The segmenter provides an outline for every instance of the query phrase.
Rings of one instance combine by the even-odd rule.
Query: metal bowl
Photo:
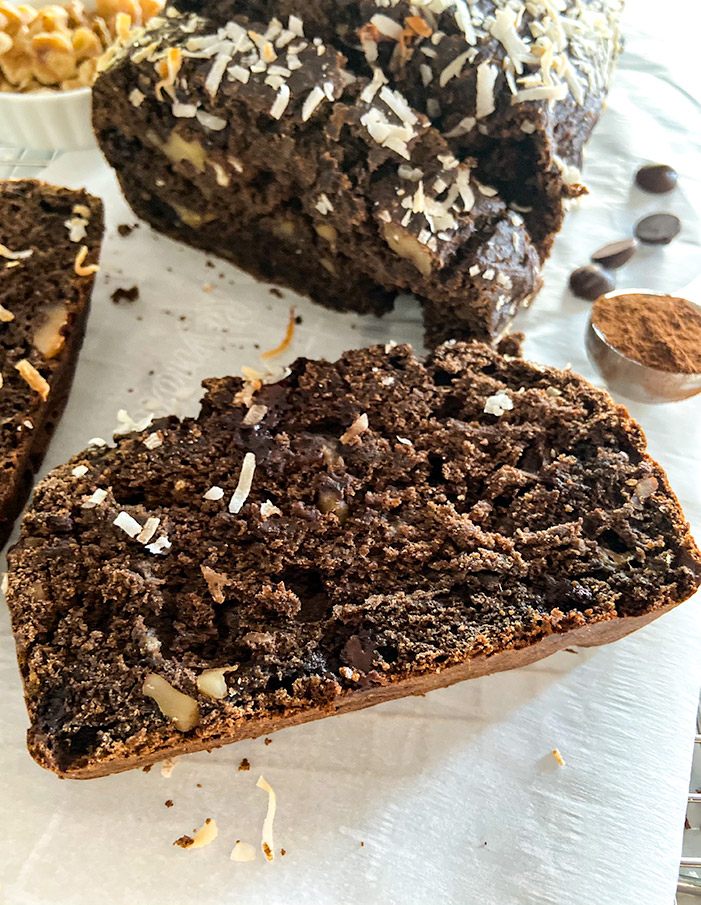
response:
[[[651,368],[625,356],[610,344],[602,332],[593,324],[590,315],[586,335],[586,347],[589,358],[598,369],[608,385],[617,394],[622,395],[633,401],[654,404],[683,400],[701,392],[701,374],[684,374]],[[608,293],[603,298],[612,298],[632,294],[658,296],[663,294],[644,289],[627,289]]]

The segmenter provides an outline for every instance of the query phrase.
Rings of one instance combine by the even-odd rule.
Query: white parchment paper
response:
[[[682,834],[694,715],[701,674],[698,599],[611,647],[557,655],[535,666],[275,734],[269,746],[261,739],[178,760],[169,779],[156,768],[83,783],[60,781],[34,764],[23,747],[26,718],[6,613],[0,626],[0,819],[0,903],[11,905],[278,905],[374,903],[385,905],[518,905],[667,905],[673,898]],[[117,426],[116,411],[125,406],[132,415],[196,412],[200,379],[234,372],[280,341],[292,302],[303,318],[288,356],[334,356],[348,347],[389,340],[421,342],[419,311],[410,299],[384,320],[332,314],[285,291],[283,300],[239,271],[152,233],[144,223],[127,238],[117,237],[116,225],[135,222],[98,152],[67,155],[47,171],[47,179],[68,185],[85,185],[106,200],[108,229],[89,327],[69,405],[46,458],[45,471]],[[630,0],[625,27],[627,43],[608,108],[588,152],[585,177],[592,193],[572,212],[546,270],[546,286],[532,309],[520,317],[529,357],[597,378],[584,353],[583,334],[589,307],[566,291],[567,274],[603,242],[625,236],[641,213],[669,209],[681,215],[685,230],[670,248],[645,250],[620,274],[619,285],[677,291],[700,272],[701,116],[695,73],[700,10],[695,0]],[[648,433],[651,451],[664,465],[692,523],[701,527],[701,398],[659,407],[629,406]],[[680,172],[680,188],[673,196],[654,198],[630,188],[637,165],[652,160],[671,162]],[[277,792],[275,863],[266,862],[259,849],[267,796],[254,784],[261,772]],[[210,817],[216,821],[220,835],[204,850],[183,851],[171,844]],[[257,847],[256,861],[232,864],[228,855],[238,838]],[[140,301],[118,306],[109,300],[112,290],[139,285]],[[567,765],[558,768],[549,752],[559,747]],[[244,756],[252,764],[249,773],[236,769]]]

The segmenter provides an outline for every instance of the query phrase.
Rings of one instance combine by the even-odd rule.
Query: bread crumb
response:
[[[171,799],[169,799],[165,801],[165,807],[169,808],[173,807],[174,803]]]
[[[193,837],[186,835],[184,835],[175,840],[173,844],[183,848],[187,848],[191,847],[194,841]]]
[[[267,746],[271,744],[272,744],[272,739],[266,737],[264,740],[264,744]]]
[[[250,769],[250,764],[247,758],[243,758],[240,763],[238,769],[240,771],[249,771]]]
[[[168,758],[162,762],[161,767],[161,776],[165,778],[169,778],[171,776],[176,762],[176,758]]]
[[[111,294],[110,299],[116,304],[123,302],[133,303],[139,299],[140,295],[139,289],[137,285],[134,285],[129,288],[116,288]]]

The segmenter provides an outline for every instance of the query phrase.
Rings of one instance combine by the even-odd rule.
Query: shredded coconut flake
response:
[[[256,463],[255,455],[251,452],[247,452],[243,460],[238,482],[237,486],[230,500],[228,508],[230,513],[237,514],[242,508],[247,499],[250,492],[255,471]]]
[[[226,127],[227,121],[224,119],[208,113],[202,110],[197,111],[196,118],[200,124],[212,131],[220,131]]]
[[[365,86],[360,95],[360,100],[365,103],[371,103],[380,88],[388,82],[382,70],[378,67],[373,67],[373,77],[369,84]]]
[[[298,37],[303,38],[304,36],[303,21],[300,17],[291,14],[288,19],[288,30]]]
[[[303,122],[308,120],[319,105],[324,100],[326,96],[322,88],[316,85],[308,94],[303,104],[302,111],[302,120]]]
[[[120,511],[116,518],[114,519],[113,524],[121,529],[132,538],[136,537],[141,532],[142,528],[141,524],[129,514],[124,511]]]
[[[7,309],[2,305],[0,305],[0,322],[6,323],[10,322],[14,320],[15,316],[12,312]]]
[[[262,830],[261,841],[261,848],[267,860],[274,861],[274,851],[273,824],[276,812],[276,795],[273,789],[261,775],[256,783],[257,787],[268,793],[268,807]]]
[[[477,86],[476,109],[476,118],[481,119],[493,113],[495,109],[494,88],[498,73],[498,68],[486,60],[477,65]]]
[[[263,420],[269,408],[265,405],[259,404],[254,404],[247,412],[242,423],[246,426],[254,426],[259,424]]]
[[[143,442],[144,446],[149,450],[153,450],[161,446],[163,442],[158,433],[154,432],[146,437]]]
[[[88,253],[88,247],[84,245],[79,249],[74,262],[74,270],[77,275],[82,276],[89,276],[99,271],[99,265],[95,264],[83,265]]]
[[[203,496],[204,499],[212,501],[217,501],[222,499],[224,495],[224,489],[214,484]]]
[[[282,515],[282,511],[269,500],[267,500],[261,504],[260,509],[261,519],[266,520],[274,515]]]
[[[565,761],[562,755],[558,749],[556,748],[552,750],[552,754],[559,766],[565,766]]]
[[[153,414],[149,413],[141,419],[137,421],[131,417],[126,409],[120,409],[117,413],[117,419],[120,425],[113,431],[114,435],[120,435],[135,432],[141,432],[151,425],[153,418]]]
[[[6,595],[9,587],[9,578],[7,572],[3,572],[2,577],[0,584],[0,591],[2,591],[3,595]]]
[[[15,366],[21,376],[30,387],[38,393],[42,401],[46,401],[48,397],[50,389],[50,385],[34,366],[26,359],[21,359]]]
[[[177,118],[195,118],[198,108],[196,104],[188,104],[175,101],[172,105],[171,108],[173,115]]]
[[[345,445],[349,445],[357,438],[369,428],[369,421],[366,413],[362,413],[356,418],[348,429],[344,432],[340,438],[340,442]]]
[[[90,497],[88,497],[82,505],[82,508],[90,509],[100,505],[104,502],[108,495],[106,490],[102,489],[96,489]]]
[[[549,100],[562,100],[567,94],[567,86],[565,82],[555,85],[544,85],[527,88],[519,91],[512,99],[512,104],[528,101]]]
[[[471,132],[476,124],[476,118],[471,116],[466,116],[451,130],[445,133],[445,137],[448,138],[458,137]]]
[[[255,860],[256,854],[255,848],[251,844],[237,840],[230,856],[230,860],[236,862],[247,862]]]
[[[161,536],[156,541],[145,546],[145,549],[155,555],[163,553],[173,546],[166,536]]]
[[[69,233],[69,241],[76,243],[84,239],[87,234],[87,222],[83,217],[76,216],[68,220],[64,221],[64,225],[67,229]]]
[[[260,358],[264,361],[277,357],[285,351],[291,343],[294,335],[295,321],[295,309],[291,306],[285,334],[280,344],[274,348],[261,353]]]
[[[129,94],[128,97],[131,105],[138,108],[142,104],[145,99],[145,94],[141,92],[138,88],[134,88]]]
[[[29,258],[33,253],[33,249],[29,249],[18,251],[13,251],[0,242],[0,257],[13,261]]]
[[[137,541],[143,544],[148,543],[154,536],[160,524],[160,518],[156,517],[149,517],[141,530],[136,537]]]
[[[88,467],[84,465],[79,465],[73,468],[71,473],[74,477],[79,478],[85,476],[88,472]]]
[[[384,14],[375,14],[370,20],[370,24],[374,26],[380,34],[384,35],[398,41],[402,38],[403,33],[403,29],[402,25]]]
[[[440,87],[444,87],[451,79],[458,76],[461,72],[464,65],[472,51],[468,50],[453,59],[441,72],[439,78],[439,83]]]
[[[187,849],[195,849],[204,847],[212,843],[218,837],[218,828],[216,823],[213,819],[207,818],[201,828],[195,834],[191,842],[184,844],[180,842],[180,847]]]
[[[315,205],[316,210],[323,215],[326,215],[334,210],[333,205],[325,193],[321,193]]]
[[[270,111],[270,114],[274,119],[279,120],[285,111],[289,103],[290,97],[290,88],[286,83],[280,84],[280,86]]]
[[[513,409],[513,402],[505,390],[501,389],[495,394],[489,397],[485,402],[484,413],[493,415],[499,417],[508,411]]]

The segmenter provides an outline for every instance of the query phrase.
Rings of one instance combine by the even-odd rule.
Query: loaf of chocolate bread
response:
[[[560,648],[609,642],[654,619],[690,596],[701,582],[701,557],[662,469],[646,453],[643,432],[610,397],[572,373],[532,365],[479,344],[448,343],[422,361],[405,345],[349,351],[335,363],[299,359],[277,383],[265,375],[210,380],[197,419],[162,418],[143,432],[120,437],[115,448],[91,448],[55,470],[38,485],[18,543],[9,556],[8,599],[30,718],[29,749],[39,763],[65,777],[88,778],[215,746],[534,661]]]
[[[582,148],[599,113],[617,51],[618,0],[571,0],[560,13],[553,4],[532,0],[517,8],[500,0],[352,3],[334,0],[220,0],[212,3],[184,2],[196,11],[170,8],[124,47],[116,47],[94,89],[94,125],[101,145],[135,211],[168,234],[226,257],[259,277],[283,283],[333,308],[383,312],[399,291],[413,291],[424,305],[427,341],[432,345],[449,337],[495,339],[539,288],[539,267],[561,222],[563,198],[583,191],[577,180]]]
[[[0,486],[0,546],[4,544],[25,501],[53,431],[65,406],[84,333],[103,229],[102,201],[84,192],[58,188],[31,180],[0,182],[0,349],[2,353],[0,388],[2,423],[0,437],[3,477]]]

